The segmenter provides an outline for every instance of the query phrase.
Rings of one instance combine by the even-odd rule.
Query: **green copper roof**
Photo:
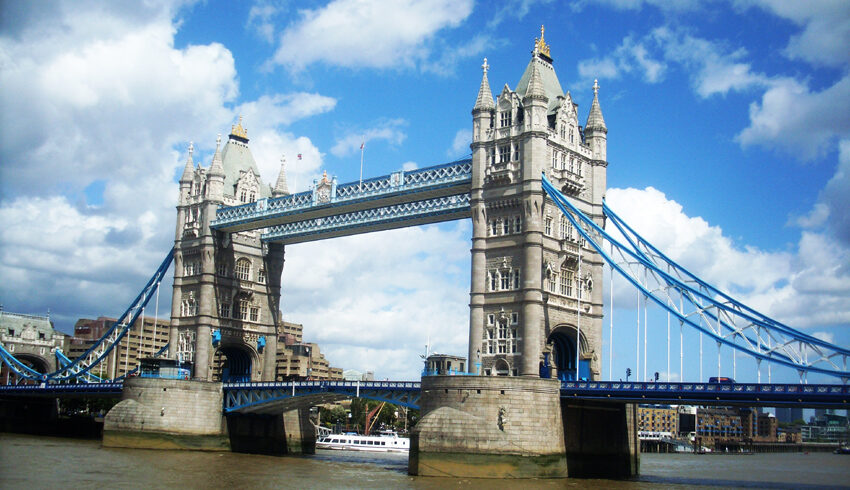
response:
[[[262,183],[257,165],[251,152],[247,144],[247,139],[243,142],[231,135],[223,149],[222,154],[222,163],[225,175],[224,186],[224,191],[226,195],[234,195],[234,190],[240,176],[240,171],[252,171],[260,182],[259,191],[259,197],[270,197],[270,192],[269,187]]]
[[[537,70],[543,85],[544,92],[548,98],[548,108],[550,113],[554,112],[560,104],[556,97],[565,95],[563,91],[552,64],[536,56],[534,56],[527,66],[516,88],[516,92],[520,98],[525,97],[528,87],[529,81],[531,76],[533,64],[537,63]]]

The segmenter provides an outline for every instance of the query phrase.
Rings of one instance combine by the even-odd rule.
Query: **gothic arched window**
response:
[[[241,258],[236,262],[235,271],[235,275],[237,279],[244,280],[250,280],[251,268],[251,261],[246,258]]]

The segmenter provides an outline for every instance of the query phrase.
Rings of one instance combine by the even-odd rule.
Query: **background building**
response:
[[[13,354],[19,361],[40,372],[50,372],[56,370],[56,360],[53,350],[61,347],[65,344],[66,335],[55,330],[53,323],[48,316],[31,315],[7,312],[0,309],[0,340],[5,348]],[[21,379],[3,363],[0,363],[0,382],[7,384],[34,383],[25,379]]]
[[[792,423],[798,421],[804,421],[803,408],[796,408],[778,407],[775,409],[778,422],[788,423]]]
[[[170,320],[166,319],[140,316],[125,336],[110,352],[104,362],[99,363],[90,373],[101,378],[110,379],[124,376],[135,369],[138,365],[141,358],[152,357],[169,343]],[[84,355],[113,325],[117,320],[113,318],[100,317],[94,320],[90,319],[80,319],[74,324],[74,337],[68,337],[64,349],[65,355],[72,360]]]
[[[638,408],[638,431],[647,435],[665,435],[671,437],[675,437],[679,432],[679,413],[677,408],[669,405],[640,405]]]

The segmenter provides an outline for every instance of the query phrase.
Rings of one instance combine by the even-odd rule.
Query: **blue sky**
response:
[[[579,104],[580,119],[587,118],[594,79],[600,79],[600,102],[608,128],[608,202],[658,246],[702,276],[785,322],[844,345],[850,342],[850,89],[850,5],[844,1],[793,2],[765,0],[693,1],[620,0],[476,2],[470,1],[162,2],[100,2],[2,3],[0,37],[0,273],[0,302],[7,311],[52,315],[59,329],[70,330],[76,318],[120,314],[155,268],[173,240],[177,185],[190,140],[195,143],[195,161],[209,166],[217,132],[225,134],[241,114],[264,179],[274,182],[282,153],[286,154],[290,185],[304,191],[325,170],[343,182],[358,179],[361,141],[366,140],[364,176],[446,162],[469,154],[471,111],[481,78],[481,60],[487,56],[493,93],[518,83],[542,23],[561,84]],[[305,324],[305,339],[318,342],[334,366],[375,371],[379,377],[414,378],[428,337],[439,352],[467,351],[470,223],[454,223],[289,247],[284,275],[284,318]],[[624,319],[624,338],[615,337],[615,374],[634,364],[633,293],[617,290],[615,320]],[[659,333],[650,350],[663,357],[663,336]],[[699,368],[689,353],[685,378]]]

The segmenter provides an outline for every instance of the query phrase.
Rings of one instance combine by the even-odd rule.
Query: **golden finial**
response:
[[[544,39],[544,34],[545,28],[542,24],[540,30],[541,33],[540,38],[535,40],[535,47],[538,52],[550,58],[550,50],[549,46]]]
[[[247,131],[243,128],[242,123],[242,117],[240,114],[238,122],[236,125],[232,125],[231,135],[247,140]]]

